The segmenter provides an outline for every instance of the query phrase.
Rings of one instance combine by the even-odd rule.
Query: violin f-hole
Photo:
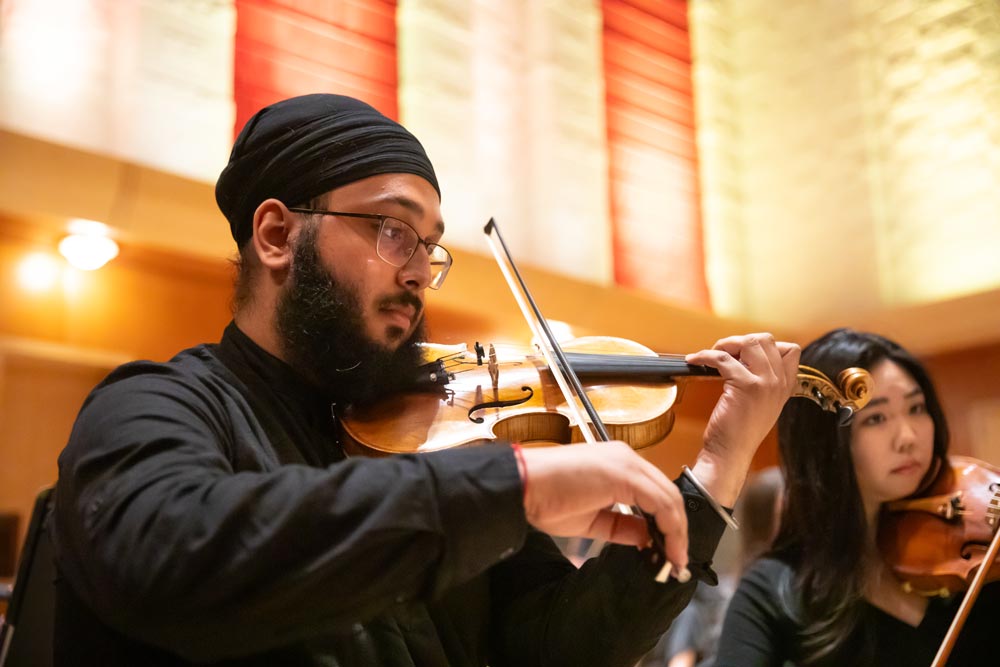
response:
[[[480,424],[484,422],[484,417],[472,417],[473,412],[481,409],[510,407],[520,405],[528,401],[533,397],[534,393],[531,387],[527,386],[522,386],[521,391],[526,393],[522,397],[511,399],[489,401],[477,404],[469,408],[468,413],[468,419],[474,423]]]

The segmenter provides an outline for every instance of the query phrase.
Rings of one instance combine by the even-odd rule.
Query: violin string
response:
[[[597,361],[620,365],[629,364],[634,364],[654,366],[687,365],[683,358],[675,359],[671,359],[660,357],[633,356],[617,355],[595,354],[581,354],[569,353],[568,356],[571,360],[578,359],[586,361]]]
[[[658,357],[596,354],[580,354],[571,353],[567,355],[571,362],[588,362],[611,368],[632,368],[642,366],[655,369],[674,370],[685,370],[691,367],[682,357],[674,359]]]
[[[679,354],[652,354],[648,355],[626,354],[612,354],[565,351],[568,357],[578,356],[595,357],[599,356],[616,357],[622,359],[641,359],[654,363],[660,360],[684,360],[685,355]],[[505,355],[520,358],[531,356],[540,356],[536,347],[510,343],[495,343],[494,347],[501,358]],[[453,356],[461,355],[472,356],[471,352],[457,353]]]
[[[590,353],[577,353],[571,352],[566,355],[571,360],[597,362],[604,362],[614,365],[620,365],[637,364],[662,367],[674,365],[683,366],[688,365],[683,355],[659,355],[655,356]],[[460,365],[474,362],[473,360],[450,356],[441,358],[442,362]]]

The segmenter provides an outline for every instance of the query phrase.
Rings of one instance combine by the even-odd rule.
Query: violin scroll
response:
[[[870,399],[873,386],[871,376],[865,369],[854,367],[845,369],[838,374],[836,383],[832,382],[822,371],[801,364],[797,375],[798,385],[792,396],[807,398],[819,405],[824,410],[837,413],[841,427],[849,424],[855,413],[866,405]]]

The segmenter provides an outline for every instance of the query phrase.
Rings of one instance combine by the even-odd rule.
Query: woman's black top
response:
[[[801,602],[794,583],[794,568],[787,563],[774,558],[763,558],[756,562],[744,575],[730,603],[724,623],[715,667],[781,667],[785,665],[803,665],[800,614]],[[845,644],[817,665],[824,667],[930,667],[961,600],[961,595],[945,599],[932,597],[922,622],[914,627],[864,602],[862,622]],[[948,663],[949,667],[983,667],[1000,664],[997,640],[1000,632],[1000,582],[984,586]],[[871,641],[873,657],[866,660],[860,647]]]

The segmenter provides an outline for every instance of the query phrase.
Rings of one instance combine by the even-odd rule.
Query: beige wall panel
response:
[[[610,221],[599,3],[592,0],[529,1],[400,0],[398,16],[400,120],[422,140],[434,162],[443,189],[442,204],[451,245],[482,253],[489,252],[481,231],[488,218],[495,217],[516,259],[586,281],[605,284],[611,280]]]
[[[691,10],[709,279],[717,312],[808,327],[839,322],[857,315],[988,291],[1000,287],[1000,127],[995,110],[1000,107],[1000,3],[977,0],[820,2],[789,0],[778,10],[766,0],[694,0]]]

